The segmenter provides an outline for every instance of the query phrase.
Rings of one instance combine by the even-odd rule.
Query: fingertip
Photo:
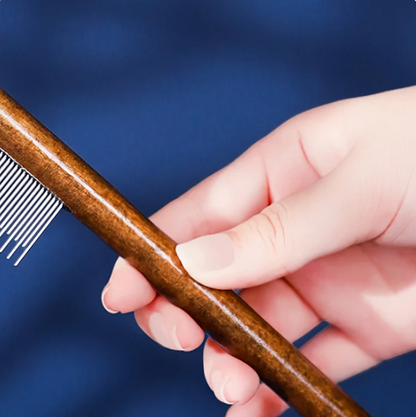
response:
[[[219,233],[217,234],[203,236],[185,243],[181,244],[176,247],[177,254],[183,266],[194,279],[207,286],[224,289],[230,288],[227,276],[227,272],[235,259],[234,243],[231,237],[228,233]]]
[[[136,321],[140,328],[152,339],[164,347],[172,350],[187,351],[191,351],[199,347],[202,343],[204,339],[204,332],[188,314],[182,310],[174,306],[159,295],[151,304],[140,309],[135,312]]]
[[[177,246],[176,251],[184,266],[197,272],[206,272],[224,269],[232,263],[234,259],[234,247],[233,242],[229,235],[225,233],[204,236],[182,244]]]
[[[122,271],[124,269],[132,268],[134,269],[124,258],[120,257],[119,256],[115,263],[113,269],[113,273],[116,272]]]
[[[275,417],[280,415],[287,410],[288,407],[286,403],[281,399],[269,388],[262,383],[256,393],[250,401],[244,404],[238,403],[230,407],[225,417],[250,417],[254,416],[259,417]]]
[[[234,376],[230,376],[224,389],[224,396],[229,404],[236,404],[243,405],[250,401],[253,397],[257,391],[260,383],[259,379],[257,375],[254,371],[248,375],[243,375],[247,372],[238,372],[228,372]]]
[[[177,325],[176,332],[177,338],[181,346],[183,346],[183,350],[188,352],[196,349],[200,347],[204,341],[205,337],[205,333],[197,324],[194,320],[185,313],[185,316],[179,321]]]
[[[111,276],[101,295],[102,304],[107,311],[113,314],[116,312],[128,313],[138,309],[150,303],[155,298],[156,294],[154,290],[142,274],[132,267],[126,260],[119,258],[116,262]]]
[[[226,353],[209,338],[204,350],[204,370],[206,379],[218,400],[227,404],[245,404],[254,396],[258,389],[260,383],[258,375],[254,370],[244,363]]]

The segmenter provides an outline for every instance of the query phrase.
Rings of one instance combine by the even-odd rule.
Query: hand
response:
[[[416,348],[416,233],[416,87],[377,95],[334,103],[297,116],[257,143],[230,165],[213,175],[155,214],[151,219],[178,243],[177,252],[184,266],[195,279],[207,286],[224,289],[243,288],[241,296],[287,339],[293,342],[324,320],[331,325],[302,348],[303,353],[333,380],[340,381],[375,365],[381,361]],[[107,310],[125,313],[133,311],[140,327],[153,339],[167,348],[188,351],[197,348],[203,341],[203,332],[187,314],[157,295],[140,273],[119,258],[102,297]],[[245,364],[225,353],[209,340],[204,351],[205,377],[218,399],[233,404],[227,415],[231,417],[270,417],[285,411],[286,405],[271,390],[260,384],[257,374]]]

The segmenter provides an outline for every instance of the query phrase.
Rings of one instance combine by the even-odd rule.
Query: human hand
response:
[[[287,339],[293,342],[324,320],[331,325],[302,348],[303,353],[333,380],[340,381],[375,365],[381,361],[412,350],[416,347],[416,236],[416,87],[381,94],[339,102],[318,108],[295,117],[257,143],[235,161],[156,213],[151,220],[180,244],[177,252],[184,266],[196,280],[210,287],[225,289],[243,289],[241,296]],[[134,312],[138,324],[150,337],[167,348],[187,351],[195,349],[203,342],[203,332],[187,314],[156,294],[144,277],[120,258],[102,295],[103,303],[110,312]],[[257,374],[245,364],[227,354],[209,340],[204,349],[205,377],[219,400],[232,404],[227,417],[272,417],[284,411],[287,407],[271,390],[260,384]]]

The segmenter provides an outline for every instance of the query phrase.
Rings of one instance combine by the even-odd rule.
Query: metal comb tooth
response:
[[[0,149],[0,253],[4,251],[11,243],[14,245],[7,257],[9,260],[19,249],[23,250],[14,265],[18,265],[64,206],[61,201],[8,155]]]

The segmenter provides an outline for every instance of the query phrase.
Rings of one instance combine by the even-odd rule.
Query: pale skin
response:
[[[183,264],[194,279],[208,286],[223,289],[243,289],[241,296],[272,325],[290,341],[295,341],[324,320],[331,324],[302,348],[302,352],[328,376],[338,382],[374,366],[384,360],[414,350],[416,343],[416,86],[386,93],[334,103],[307,112],[295,117],[258,142],[232,163],[199,184],[152,216],[152,221],[179,243],[177,252]],[[102,296],[105,308],[111,312],[135,312],[136,321],[146,334],[166,348],[189,351],[203,343],[203,332],[189,316],[156,294],[141,274],[119,258]],[[204,349],[205,378],[218,399],[231,405],[226,417],[274,417],[288,408],[272,391],[260,384],[257,374],[245,364],[225,353],[209,340]]]

